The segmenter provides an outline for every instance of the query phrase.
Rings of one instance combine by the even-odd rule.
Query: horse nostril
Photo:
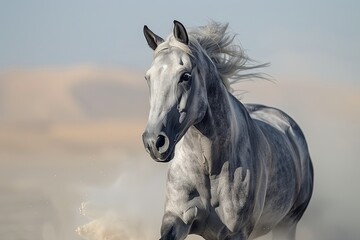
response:
[[[156,149],[159,150],[165,143],[165,136],[161,135],[160,134],[157,138],[156,145]]]
[[[155,146],[159,153],[163,153],[167,151],[168,150],[169,142],[169,141],[166,135],[163,134],[159,134],[156,141]]]

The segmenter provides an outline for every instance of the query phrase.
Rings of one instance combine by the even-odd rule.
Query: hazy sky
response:
[[[0,70],[25,67],[67,66],[77,64],[90,64],[104,66],[129,67],[143,71],[150,63],[151,55],[142,34],[142,28],[145,23],[155,32],[162,36],[168,35],[172,29],[172,22],[175,18],[188,27],[206,24],[209,19],[230,23],[231,31],[240,34],[238,38],[250,57],[260,61],[273,63],[268,73],[275,74],[280,72],[284,74],[310,76],[332,82],[343,81],[359,86],[360,49],[358,45],[360,41],[360,2],[355,0],[339,1],[311,0],[293,1],[189,1],[185,0],[173,2],[167,1],[90,1],[86,0],[76,1],[72,0],[56,1],[18,0],[20,1],[0,1]]]

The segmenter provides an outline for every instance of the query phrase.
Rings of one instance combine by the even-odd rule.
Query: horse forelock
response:
[[[162,51],[169,49],[173,47],[177,48],[191,56],[193,56],[192,52],[189,46],[185,44],[178,41],[177,41],[172,35],[168,37],[167,40],[160,44],[155,50],[154,55],[155,57]]]

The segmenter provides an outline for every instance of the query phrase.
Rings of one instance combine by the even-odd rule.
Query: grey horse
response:
[[[243,104],[233,96],[231,84],[239,79],[256,76],[245,72],[258,66],[249,66],[248,59],[242,49],[233,43],[234,36],[228,33],[227,25],[214,22],[188,31],[180,22],[174,21],[173,33],[165,40],[153,33],[148,27],[144,25],[144,34],[148,44],[154,51],[153,62],[145,77],[150,90],[150,110],[147,126],[142,138],[145,148],[154,160],[160,162],[170,162],[167,179],[165,211],[162,222],[161,233],[161,240],[175,240],[184,239],[190,234],[197,234],[208,240],[233,239],[245,240],[253,239],[272,231],[273,239],[295,240],[296,226],[308,205],[313,191],[313,169],[306,141],[302,132],[297,123],[285,113],[275,108],[253,104]]]

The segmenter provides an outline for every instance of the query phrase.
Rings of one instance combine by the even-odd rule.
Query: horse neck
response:
[[[195,126],[202,134],[212,140],[221,138],[228,139],[235,134],[239,134],[238,130],[239,131],[244,132],[248,127],[248,123],[250,120],[248,113],[244,106],[237,100],[228,91],[222,82],[218,77],[213,77],[213,79],[208,79],[206,80],[209,84],[207,88],[208,104],[207,112],[202,120],[197,124]]]
[[[205,82],[209,84],[207,88],[208,102],[207,112],[206,113],[202,120],[190,128],[185,135],[179,146],[183,151],[181,152],[196,152],[204,165],[200,164],[204,169],[202,170],[210,174],[217,174],[217,171],[226,160],[227,155],[235,153],[239,137],[243,136],[242,132],[243,132],[246,124],[242,123],[245,118],[239,114],[239,106],[234,106],[235,100],[226,89],[223,83],[218,79],[211,79],[207,78]],[[239,103],[241,108],[246,111],[244,107]],[[199,164],[193,161],[191,161],[191,164]]]
[[[202,151],[207,162],[207,172],[212,175],[217,175],[223,164],[234,156],[242,153],[247,154],[248,149],[250,149],[251,142],[250,132],[254,130],[252,121],[245,107],[236,99],[228,91],[220,79],[212,79],[212,85],[209,86],[208,91],[208,107],[207,112],[202,120],[194,126],[201,134],[203,140],[200,140]]]

